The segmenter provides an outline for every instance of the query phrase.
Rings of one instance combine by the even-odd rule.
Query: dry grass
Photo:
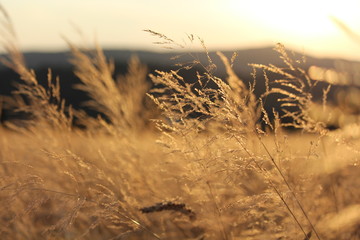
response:
[[[16,44],[10,20],[5,13],[7,35],[3,41],[9,55],[5,63],[20,75],[22,82],[12,97],[5,102],[13,108],[31,113],[21,126],[9,123],[0,128],[0,203],[0,239],[216,239],[228,240],[245,239],[360,239],[360,214],[359,151],[360,123],[356,122],[349,126],[330,132],[325,128],[326,123],[315,119],[310,112],[313,101],[309,90],[316,85],[288,54],[282,44],[276,47],[287,68],[254,64],[254,82],[247,87],[232,70],[234,59],[228,60],[223,54],[217,53],[227,70],[228,79],[220,79],[213,74],[213,61],[208,55],[208,63],[200,63],[204,68],[204,73],[198,73],[196,79],[184,79],[178,70],[149,75],[154,85],[151,89],[146,80],[146,68],[135,58],[129,62],[129,73],[116,79],[113,75],[114,64],[106,59],[98,46],[95,51],[82,50],[69,42],[76,74],[83,83],[76,87],[87,92],[91,98],[87,105],[102,113],[102,117],[92,118],[82,111],[69,109],[59,95],[59,79],[54,82],[49,70],[49,85],[45,87],[39,84],[34,71],[28,69]],[[292,119],[291,126],[301,130],[288,132],[278,112],[274,112],[275,117],[272,121],[263,106],[267,96],[274,93],[279,94],[285,116]],[[267,92],[258,100],[253,93],[259,71],[265,75]],[[146,102],[150,97],[161,111],[162,116],[152,122],[158,130],[149,127],[153,111]],[[74,117],[86,129],[80,130],[73,127]],[[152,32],[168,43],[175,43],[169,37]],[[270,79],[270,73],[277,73],[279,78]]]

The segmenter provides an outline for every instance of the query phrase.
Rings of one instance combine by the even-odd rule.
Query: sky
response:
[[[2,5],[11,17],[22,49],[26,51],[59,51],[67,49],[64,37],[75,43],[86,42],[91,45],[96,41],[104,48],[138,49],[156,51],[162,51],[162,47],[153,43],[159,40],[143,30],[148,29],[161,33],[186,46],[185,50],[201,48],[199,43],[190,44],[187,40],[187,34],[193,34],[204,40],[208,49],[215,50],[230,50],[274,46],[277,42],[281,42],[288,48],[316,57],[336,57],[360,60],[360,44],[346,34],[332,21],[331,17],[341,20],[347,27],[360,34],[360,0],[325,1],[320,0],[201,0],[87,0],[0,0]],[[80,29],[82,37],[78,34]]]

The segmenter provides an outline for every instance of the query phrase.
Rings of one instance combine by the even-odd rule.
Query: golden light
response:
[[[335,17],[349,24],[360,24],[359,12],[360,8],[360,1],[350,0],[339,1],[313,0],[292,1],[284,0],[260,1],[251,1],[247,2],[235,0],[229,0],[228,3],[234,14],[238,14],[240,10],[258,26],[260,26],[274,36],[280,38],[304,40],[311,38],[323,37],[323,38],[332,36],[340,32],[336,25],[331,21],[330,17]]]

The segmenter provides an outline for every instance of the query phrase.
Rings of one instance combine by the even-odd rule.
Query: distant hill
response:
[[[110,58],[115,60],[117,62],[125,62],[133,55],[138,56],[143,63],[153,65],[172,65],[178,62],[180,60],[171,60],[172,57],[177,56],[183,56],[179,59],[182,61],[189,61],[193,60],[191,56],[184,52],[168,52],[164,53],[147,51],[127,50],[110,50],[104,50],[105,55]],[[236,70],[249,69],[246,67],[248,63],[252,63],[267,64],[271,63],[277,65],[282,65],[281,59],[279,59],[278,55],[271,46],[266,48],[261,48],[229,51],[222,52],[230,58],[234,51],[238,53],[237,61],[234,66]],[[56,66],[69,66],[69,60],[71,56],[70,52],[27,52],[24,53],[27,64],[31,68],[38,68]],[[322,59],[306,56],[307,61],[305,66],[309,66],[315,64],[324,67],[334,67],[334,62],[339,59]],[[198,52],[192,52],[191,54],[203,62],[207,61],[205,53],[200,51]],[[210,52],[209,54],[215,62],[219,62],[215,52]],[[303,56],[300,53],[294,52],[295,56],[299,57]]]
[[[46,85],[47,73],[48,68],[52,69],[54,75],[60,77],[62,97],[76,108],[81,108],[81,103],[88,99],[85,93],[78,90],[73,89],[73,85],[80,82],[73,73],[73,68],[69,61],[72,58],[70,52],[54,52],[50,53],[34,52],[28,52],[24,54],[27,64],[30,68],[34,69],[40,82]],[[190,62],[195,58],[205,65],[208,63],[207,57],[204,52],[194,52],[190,54],[179,52],[169,52],[163,53],[146,51],[126,50],[110,50],[104,50],[105,55],[109,58],[114,60],[116,65],[116,74],[122,74],[126,72],[127,68],[127,63],[131,56],[135,55],[139,57],[140,61],[148,66],[149,73],[153,73],[156,69],[168,71],[172,69],[178,69],[174,64]],[[249,63],[266,64],[273,64],[280,67],[285,65],[284,64],[272,47],[264,48],[241,50],[236,51],[238,56],[234,64],[234,70],[246,83],[252,80],[250,74],[252,70],[248,65]],[[15,88],[13,86],[14,82],[18,81],[18,76],[9,69],[4,66],[0,66],[0,95],[10,95]],[[310,66],[315,65],[326,68],[334,68],[339,59],[322,59],[306,56],[306,63],[302,65],[303,69],[307,70]],[[221,78],[225,76],[225,69],[215,51],[208,53],[217,67],[215,74]],[[259,75],[258,86],[255,93],[259,95],[264,91],[264,85]],[[195,71],[183,71],[182,73],[186,79],[194,78]],[[224,54],[230,58],[234,51],[225,51]],[[320,90],[316,90],[315,95],[319,98],[322,94]],[[294,52],[295,58],[300,59],[302,54]],[[273,107],[277,99],[273,99],[269,108]],[[329,101],[334,98],[334,94],[330,93]],[[9,118],[3,115],[10,114],[5,112],[1,117]],[[171,59],[175,56],[180,56],[176,59]]]

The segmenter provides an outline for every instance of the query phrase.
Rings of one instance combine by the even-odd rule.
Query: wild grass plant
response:
[[[182,65],[171,71],[158,71],[150,76],[152,87],[147,81],[147,70],[135,57],[129,62],[128,75],[114,77],[114,64],[106,59],[100,47],[92,51],[81,48],[69,42],[75,74],[82,82],[75,87],[88,93],[91,100],[85,104],[100,113],[96,118],[89,116],[83,111],[69,107],[59,95],[60,78],[54,78],[49,69],[48,86],[40,85],[34,71],[26,67],[23,56],[18,47],[10,19],[3,10],[6,34],[3,43],[8,55],[4,62],[19,74],[22,81],[5,105],[29,114],[22,124],[6,123],[0,129],[0,202],[0,239],[220,239],[224,240],[249,239],[360,239],[359,142],[359,122],[352,123],[350,136],[347,126],[331,132],[326,127],[326,122],[319,122],[311,113],[313,101],[311,90],[316,84],[280,44],[275,47],[286,67],[253,64],[253,82],[247,85],[232,70],[236,55],[229,59],[221,53],[217,54],[226,68],[227,78],[222,80],[214,74],[215,65],[201,40],[209,62],[194,61],[191,65]],[[282,112],[269,111],[264,108],[267,97],[278,93]],[[181,73],[190,69],[195,63],[203,67],[193,79],[185,79]],[[266,92],[259,98],[253,93],[258,84],[265,84]],[[167,43],[179,45],[164,35],[149,31]],[[156,105],[161,116],[155,117],[153,109],[149,109],[149,98]],[[327,107],[325,87],[322,106]],[[266,79],[265,83],[258,81],[260,74]],[[299,130],[289,132],[289,126]],[[285,123],[283,118],[292,119]],[[192,35],[190,41],[197,41]]]

